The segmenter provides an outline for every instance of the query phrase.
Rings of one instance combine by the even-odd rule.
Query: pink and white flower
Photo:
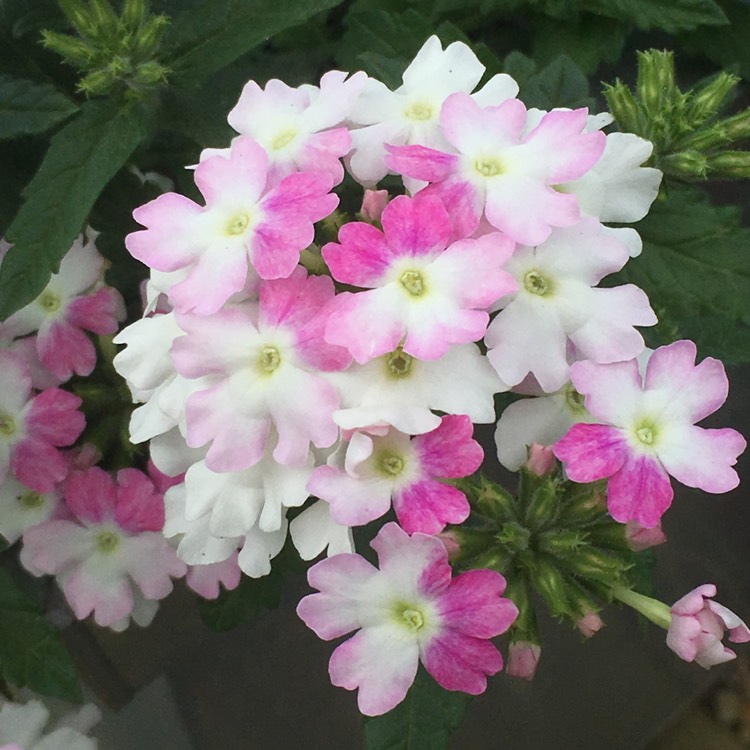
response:
[[[721,643],[725,631],[729,631],[729,640],[733,643],[744,643],[750,641],[750,629],[739,617],[726,607],[713,600],[717,593],[716,586],[712,584],[704,584],[691,591],[675,603],[670,610],[672,616],[666,639],[668,647],[684,660],[690,662],[695,661],[702,667],[707,668],[736,658],[736,654]]]
[[[101,712],[91,703],[47,726],[50,720],[50,711],[40,700],[32,699],[23,704],[3,700],[0,710],[0,750],[97,750],[97,741],[85,735],[101,719]]]
[[[259,302],[226,307],[211,317],[178,316],[178,323],[187,334],[174,340],[172,355],[178,371],[185,379],[207,377],[207,386],[189,396],[186,407],[188,446],[197,447],[210,443],[206,457],[207,468],[219,472],[244,470],[262,459],[273,425],[278,438],[272,457],[281,464],[301,466],[306,462],[311,442],[318,447],[329,447],[338,437],[338,429],[331,418],[340,400],[336,388],[321,375],[321,371],[341,369],[351,360],[345,349],[325,343],[322,336],[327,307],[334,294],[331,278],[308,276],[300,266],[289,278],[263,282]]]
[[[73,520],[50,520],[34,527],[25,534],[20,560],[33,575],[55,575],[77,619],[83,619],[93,613],[96,624],[121,630],[141,610],[149,621],[155,612],[155,602],[167,596],[173,588],[171,577],[183,577],[187,568],[161,534],[164,521],[163,499],[147,476],[136,469],[124,469],[117,473],[117,482],[98,466],[83,472],[73,472],[65,484],[65,500]]]
[[[571,342],[580,353],[580,358],[602,363],[622,361],[636,357],[644,348],[643,338],[634,326],[653,326],[657,319],[644,292],[632,284],[609,288],[595,288],[605,276],[620,270],[629,259],[629,247],[603,231],[602,225],[593,218],[586,217],[573,227],[555,230],[546,241],[536,247],[518,246],[504,268],[518,281],[518,290],[498,302],[501,311],[490,324],[485,340],[488,348],[488,358],[506,384],[517,385],[531,372],[546,393],[557,391],[569,378],[568,352]]]
[[[409,533],[419,532],[435,534],[443,530],[447,523],[461,523],[468,517],[470,508],[464,492],[440,480],[467,476],[480,468],[484,455],[481,445],[472,439],[473,425],[466,415],[446,415],[437,429],[414,438],[394,430],[383,436],[372,436],[359,432],[354,434],[349,442],[343,467],[323,466],[316,468],[307,484],[310,492],[328,502],[332,518],[339,524],[349,526],[363,525],[385,514],[393,506],[401,526]]]
[[[36,492],[18,481],[10,474],[0,485],[0,533],[9,544],[13,544],[30,528],[51,518],[63,510],[61,487],[56,486],[47,492]]]
[[[578,201],[574,195],[555,191],[555,186],[582,177],[599,160],[605,145],[605,135],[600,132],[586,132],[587,110],[557,110],[547,113],[530,133],[526,133],[527,109],[518,99],[509,99],[498,106],[482,107],[467,94],[455,93],[446,99],[440,114],[441,131],[451,148],[439,150],[422,146],[389,146],[386,161],[389,168],[406,176],[432,183],[423,190],[429,195],[436,195],[451,207],[456,237],[466,237],[474,234],[483,216],[494,227],[509,236],[513,241],[534,247],[545,241],[554,227],[567,227],[576,224],[581,216]]]
[[[333,684],[350,690],[359,689],[358,703],[361,713],[371,716],[386,713],[403,700],[416,675],[420,661],[442,687],[478,695],[486,689],[486,677],[500,671],[504,661],[489,639],[506,631],[517,617],[518,609],[509,599],[501,598],[506,582],[498,572],[476,569],[452,578],[445,547],[438,538],[418,533],[411,537],[394,522],[384,525],[371,544],[379,556],[379,570],[357,554],[341,554],[319,562],[308,571],[308,582],[320,592],[304,597],[297,608],[298,616],[325,641],[358,631],[353,637],[337,647],[330,659],[329,672]]]
[[[274,185],[288,175],[297,172],[323,171],[331,174],[334,186],[343,180],[344,172],[340,159],[351,150],[351,138],[348,128],[343,126],[368,79],[365,73],[359,71],[347,79],[347,72],[329,71],[321,78],[320,87],[303,85],[295,89],[277,79],[270,79],[263,90],[254,80],[245,84],[238,102],[228,115],[228,122],[239,133],[250,136],[264,148],[269,158],[269,181]]]
[[[474,240],[463,240],[449,245],[453,227],[448,212],[438,198],[398,196],[388,204],[382,214],[382,232],[370,224],[358,222],[344,225],[339,232],[340,244],[328,243],[321,251],[334,278],[343,283],[367,288],[371,291],[340,294],[333,300],[325,333],[327,341],[346,347],[360,364],[391,351],[400,345],[407,354],[423,359],[436,359],[444,355],[450,346],[479,340],[485,333],[489,319],[486,309],[499,298],[517,290],[516,282],[501,268],[513,251],[513,243],[497,232]]]
[[[85,418],[78,408],[81,404],[81,399],[70,393],[57,388],[50,388],[36,395],[32,393],[30,373],[27,366],[18,356],[8,351],[0,351],[0,483],[6,478],[11,469],[20,482],[38,493],[46,493],[52,490],[55,484],[63,480],[68,472],[68,465],[58,448],[71,445],[79,436],[85,425]]]
[[[127,235],[126,246],[132,255],[156,270],[170,272],[189,269],[188,277],[171,287],[170,296],[178,312],[192,311],[200,315],[209,315],[218,311],[231,296],[244,290],[254,271],[263,279],[287,278],[297,266],[300,252],[312,242],[314,234],[313,223],[330,214],[339,202],[337,196],[329,193],[332,183],[331,176],[323,172],[290,174],[277,185],[270,183],[268,156],[263,148],[246,135],[235,139],[228,157],[218,155],[205,159],[195,169],[195,181],[206,201],[204,208],[178,193],[164,194],[134,211],[134,218],[147,229]]]
[[[649,359],[644,378],[640,374],[637,361],[600,365],[589,362],[578,362],[571,366],[572,383],[585,397],[586,407],[599,424],[577,424],[554,446],[555,455],[563,462],[569,478],[577,482],[589,482],[608,477],[608,508],[613,518],[623,523],[634,521],[648,528],[654,527],[671,503],[673,492],[669,475],[688,486],[714,493],[725,493],[737,486],[739,479],[732,466],[746,446],[744,438],[733,429],[704,429],[694,424],[718,409],[726,400],[728,383],[722,363],[710,357],[695,366],[696,346],[692,341],[683,340],[657,349]]]
[[[403,84],[392,92],[381,82],[370,77],[350,115],[351,122],[364,126],[352,131],[354,149],[349,162],[349,168],[354,178],[366,185],[374,184],[387,174],[385,144],[400,145],[417,144],[440,149],[448,146],[440,130],[439,118],[442,104],[449,95],[456,92],[471,93],[484,74],[485,68],[467,45],[461,42],[454,42],[443,50],[440,40],[435,36],[430,36],[403,74]],[[499,74],[492,77],[481,90],[472,95],[473,99],[485,105],[496,105],[518,94],[518,84],[507,74]]]
[[[118,322],[125,318],[124,303],[118,291],[102,285],[105,262],[97,250],[93,239],[81,235],[62,259],[58,273],[53,275],[43,292],[32,302],[9,317],[5,325],[16,337],[37,331],[35,342],[40,362],[62,382],[69,379],[73,374],[90,375],[96,363],[96,350],[86,331],[105,336],[117,332]]]

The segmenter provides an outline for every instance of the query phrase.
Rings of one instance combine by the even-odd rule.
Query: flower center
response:
[[[553,285],[550,280],[540,274],[538,271],[533,270],[526,273],[523,280],[524,286],[529,293],[541,296],[545,296],[551,293]]]
[[[424,623],[424,618],[421,612],[415,609],[407,608],[402,611],[401,616],[403,620],[411,631],[416,631],[423,627]]]
[[[433,116],[433,108],[428,104],[418,102],[414,102],[405,112],[405,116],[409,119],[417,121],[425,121],[431,119]]]
[[[0,413],[0,434],[8,437],[12,436],[16,430],[15,420],[11,415],[7,414]]]
[[[45,290],[39,297],[37,301],[40,306],[48,313],[54,313],[61,307],[61,300],[60,296],[49,290]]]
[[[419,271],[409,270],[403,273],[399,280],[401,284],[404,288],[411,296],[418,297],[423,295],[425,291],[425,285],[423,276]]]
[[[413,357],[403,352],[402,348],[400,347],[386,356],[387,371],[390,376],[397,379],[408,377],[412,369]]]
[[[250,224],[250,215],[246,212],[242,212],[232,217],[228,222],[226,226],[226,234],[232,236],[243,234],[244,232]]]
[[[494,177],[504,172],[504,167],[501,161],[495,158],[480,158],[475,161],[474,166],[475,170],[481,175],[485,177]]]
[[[573,387],[572,383],[568,383],[565,390],[565,396],[566,402],[571,410],[575,412],[583,412],[585,409],[585,397],[581,394]]]
[[[39,507],[44,504],[44,497],[39,493],[31,491],[17,497],[17,501],[24,509],[31,510]]]
[[[297,135],[297,131],[291,129],[282,132],[275,137],[271,144],[271,150],[281,150],[292,142]]]
[[[276,371],[281,366],[281,356],[277,347],[273,346],[264,346],[258,356],[257,363],[258,368],[261,372],[269,375]]]
[[[120,538],[118,534],[113,531],[106,530],[99,533],[96,540],[98,549],[103,553],[110,554],[116,550],[120,543]]]
[[[390,453],[383,453],[378,457],[377,464],[379,469],[385,474],[392,477],[396,477],[402,473],[404,469],[405,463],[402,457],[396,454]]]
[[[653,445],[656,436],[653,427],[648,425],[645,425],[635,430],[635,434],[638,440],[644,445],[649,446]]]

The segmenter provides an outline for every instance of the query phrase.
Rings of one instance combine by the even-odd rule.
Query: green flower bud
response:
[[[138,65],[131,85],[139,88],[144,87],[151,88],[157,84],[162,83],[166,80],[168,69],[154,60]]]
[[[693,133],[686,138],[680,141],[680,147],[688,151],[706,152],[716,148],[728,145],[732,139],[728,136],[726,126],[722,121],[707,128],[701,129]]]
[[[618,585],[624,581],[625,572],[633,565],[602,550],[597,550],[591,547],[582,547],[575,556],[566,557],[562,562],[569,571],[580,578],[598,581],[612,587]]]
[[[536,614],[531,599],[530,586],[526,577],[521,574],[515,574],[509,578],[508,583],[503,596],[510,599],[518,608],[519,614],[511,629],[511,637],[517,640],[527,640],[538,643],[539,637]]]
[[[623,524],[612,522],[605,523],[593,526],[588,529],[588,541],[592,546],[606,549],[622,551],[627,551],[631,549],[626,532],[627,527]]]
[[[674,154],[670,154],[662,159],[661,166],[665,172],[682,176],[696,178],[704,178],[706,175],[708,163],[707,157],[698,151],[692,150],[688,151],[682,151]]]
[[[91,19],[95,30],[93,35],[100,40],[109,42],[112,47],[119,33],[119,20],[108,0],[89,0],[89,16]]]
[[[713,176],[721,178],[750,178],[750,151],[727,151],[722,153],[711,155],[707,157],[707,162],[708,168]]]
[[[736,115],[721,121],[724,131],[729,139],[734,142],[750,138],[750,108],[749,108]]]
[[[96,33],[96,29],[95,22],[90,13],[87,4],[82,0],[58,0],[58,4],[65,15],[78,33],[85,37],[90,37]]]
[[[680,94],[675,84],[674,59],[672,52],[653,50],[638,53],[638,76],[636,90],[639,101],[648,113],[655,113],[676,101],[676,94]]]
[[[463,567],[474,569],[488,569],[497,571],[504,574],[509,570],[513,557],[509,551],[499,547],[495,547],[486,550],[470,560],[462,560]]]
[[[619,126],[624,131],[642,133],[641,113],[638,105],[629,88],[618,79],[614,85],[605,85],[604,94],[611,112]]]
[[[693,126],[699,125],[712,116],[716,114],[725,100],[742,79],[729,73],[721,71],[711,81],[692,97],[689,105],[688,116]]]
[[[134,53],[141,59],[147,59],[155,55],[166,29],[169,24],[169,19],[165,16],[159,15],[149,17],[136,33],[133,47]]]
[[[566,578],[557,566],[546,556],[539,555],[535,557],[533,567],[530,571],[532,581],[536,589],[545,601],[554,616],[574,616],[575,612],[571,608],[567,592]]]
[[[146,17],[146,5],[145,0],[124,0],[122,12],[120,18],[122,23],[126,28],[134,30],[138,29],[144,21]]]
[[[531,532],[519,523],[513,521],[503,525],[496,538],[503,546],[513,553],[519,553],[529,549],[531,537]]]
[[[79,38],[46,30],[42,31],[42,42],[44,46],[61,56],[68,63],[77,68],[87,68],[90,64],[96,53],[88,43]]]
[[[547,553],[555,557],[566,557],[577,554],[577,552],[586,542],[586,534],[572,530],[564,530],[554,529],[541,533],[538,538],[538,547],[541,552]]]
[[[536,487],[527,502],[525,513],[526,525],[533,529],[542,529],[547,528],[555,522],[560,512],[560,500],[557,482],[546,476],[541,482],[535,482]]]

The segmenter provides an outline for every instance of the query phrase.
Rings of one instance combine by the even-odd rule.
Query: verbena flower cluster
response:
[[[14,342],[2,356],[4,382],[25,383],[2,391],[0,430],[9,497],[28,492],[65,495],[64,510],[25,533],[22,561],[32,572],[56,575],[76,615],[114,627],[148,621],[175,578],[191,567],[192,586],[208,597],[237,585],[241,572],[256,578],[268,574],[288,535],[305,561],[327,553],[308,573],[315,592],[300,602],[298,614],[323,639],[356,633],[334,651],[329,668],[333,684],[357,690],[361,712],[372,716],[390,710],[405,697],[420,662],[444,688],[480,694],[504,660],[489,639],[510,629],[519,612],[495,570],[472,570],[452,577],[446,527],[467,521],[471,506],[458,481],[476,472],[486,459],[472,425],[495,423],[495,394],[511,391],[526,396],[503,411],[496,428],[497,457],[508,469],[546,473],[558,457],[572,482],[607,481],[607,505],[612,518],[626,525],[634,549],[664,540],[658,523],[672,500],[671,478],[709,492],[726,492],[739,482],[733,467],[746,442],[736,431],[695,426],[724,403],[728,387],[723,365],[710,358],[696,364],[696,347],[688,340],[647,351],[639,328],[658,322],[646,294],[634,285],[601,284],[641,251],[640,237],[628,224],[644,218],[659,189],[661,172],[646,165],[652,145],[633,134],[604,132],[612,117],[581,110],[526,108],[511,77],[497,74],[475,92],[485,70],[468,46],[429,38],[394,91],[363,73],[327,72],[317,86],[248,82],[228,119],[238,134],[228,147],[204,150],[193,172],[201,203],[170,191],[134,211],[141,229],[126,237],[128,251],[151,269],[144,316],[116,335],[123,348],[113,361],[137,404],[130,426],[133,443],[149,441],[153,480],[135,469],[123,469],[115,479],[96,466],[72,471],[57,449],[74,442],[83,426],[74,395],[32,382],[32,368],[14,348],[31,349],[25,334],[38,329],[35,352],[54,377],[86,374],[93,366],[93,349],[80,329],[111,334],[119,307],[100,318],[112,292],[80,270],[87,283],[64,280],[64,269],[91,245],[81,245],[40,298],[5,324]],[[338,212],[336,187],[353,178],[365,190],[355,221]],[[379,569],[354,551],[352,529],[382,519],[373,543]],[[530,677],[540,656],[537,644],[515,644],[511,651],[511,673]],[[590,635],[602,625],[595,612],[580,613],[579,629]],[[710,609],[739,635],[747,629],[714,608]],[[27,467],[44,451],[49,475]],[[691,645],[674,649],[685,659],[704,648]],[[675,619],[693,607],[675,604]],[[391,191],[373,189],[387,176]]]

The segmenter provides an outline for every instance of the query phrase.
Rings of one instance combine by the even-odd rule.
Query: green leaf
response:
[[[728,21],[724,12],[714,0],[584,0],[582,7],[594,13],[634,23],[638,27],[645,30],[660,29],[669,33],[691,30],[703,25],[714,26],[726,25]]]
[[[330,9],[340,4],[341,0],[257,0],[232,0],[225,25],[206,34],[183,54],[167,63],[182,80],[196,80],[203,79],[232,62],[272,36],[288,28],[301,24],[316,14]],[[203,13],[213,13],[212,4],[202,2]]]
[[[8,139],[20,136],[44,132],[76,112],[77,106],[52,86],[48,84],[41,84],[0,74],[0,139]]]
[[[695,188],[672,189],[666,198],[660,196],[647,217],[635,225],[644,241],[643,253],[626,264],[622,275],[642,288],[648,295],[660,319],[661,340],[685,337],[695,340],[703,354],[731,354],[730,359],[735,362],[750,360],[750,336],[742,335],[750,320],[750,264],[747,257],[750,244],[750,229],[741,227],[739,211],[734,207],[712,206],[703,190]]]
[[[381,716],[365,720],[365,737],[367,750],[448,750],[451,732],[460,726],[471,697],[464,693],[443,690],[420,666],[417,676],[404,701],[391,711]]]
[[[559,55],[556,59],[537,73],[528,77],[525,83],[521,85],[520,95],[527,107],[535,107],[548,110],[558,107],[576,108],[581,107],[593,108],[594,102],[589,95],[589,86],[588,79],[572,59],[566,55]]]
[[[82,697],[75,667],[56,630],[41,614],[35,601],[21,590],[14,582],[7,570],[0,569],[0,673],[5,681],[19,687],[28,687],[38,693],[80,703]]]
[[[134,103],[123,104],[110,100],[92,100],[83,106],[79,115],[52,138],[49,150],[39,170],[24,191],[26,200],[7,232],[7,238],[14,246],[7,254],[0,269],[0,318],[5,318],[33,300],[44,288],[53,272],[58,269],[60,260],[81,230],[94,203],[105,186],[145,137],[146,130],[144,112]]]

